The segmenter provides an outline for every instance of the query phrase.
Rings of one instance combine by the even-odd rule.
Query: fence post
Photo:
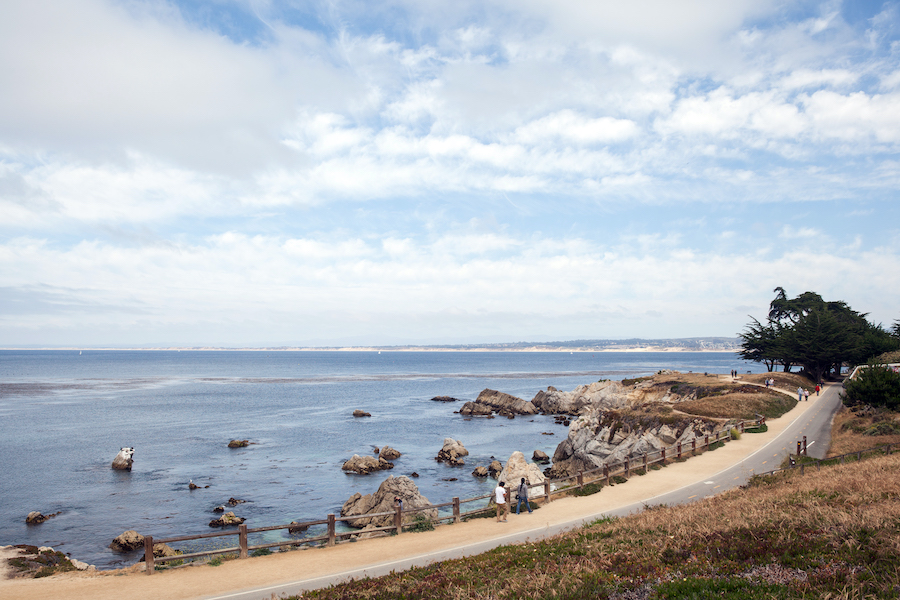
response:
[[[803,475],[805,471],[805,464],[803,463],[801,463],[800,468],[801,475]]]
[[[644,453],[643,458],[643,468],[646,474],[648,466],[648,462],[647,453]]]
[[[860,450],[857,454],[857,460],[858,462],[861,461],[861,452]]]
[[[401,505],[399,502],[395,504],[394,523],[395,530],[397,535],[400,535],[402,532],[402,510]]]
[[[802,443],[799,439],[797,442],[797,448],[796,455],[799,457],[801,455],[802,451]]]
[[[887,444],[885,448],[886,455],[890,455],[891,453],[891,444]]]
[[[628,479],[630,476],[630,463],[629,458],[626,457],[624,463],[625,474],[625,478]]]
[[[803,438],[803,455],[805,456],[809,455],[807,453],[807,436],[804,435]]]
[[[709,451],[710,447],[710,437],[711,436],[707,435],[705,437],[705,442],[706,450]]]
[[[452,501],[453,503],[453,515],[454,523],[458,524],[461,522],[460,513],[460,501],[459,497],[453,497]]]
[[[551,486],[550,482],[549,481],[545,481],[543,485],[544,485],[544,493],[546,500],[547,503],[551,502],[550,486]]]
[[[695,456],[696,454],[696,437],[695,437],[693,438],[692,439],[692,448],[691,453],[692,451],[692,456]]]
[[[606,480],[606,484],[608,487],[611,483],[610,478],[610,471],[608,465],[609,464],[604,463],[603,470],[604,468],[604,476]]]
[[[677,444],[677,459],[680,460],[682,459],[682,444],[680,440]]]
[[[244,559],[248,558],[248,549],[247,528],[246,524],[239,524],[239,558]]]
[[[152,575],[154,571],[155,567],[153,549],[153,540],[152,536],[144,536],[144,546],[145,554],[146,570],[148,575]]]
[[[662,447],[661,452],[661,456],[662,464],[665,465],[666,463],[666,448],[664,447]]]
[[[328,538],[326,542],[327,546],[334,546],[336,537],[335,530],[335,514],[327,514],[327,532]]]
[[[580,471],[577,476],[577,484],[579,488],[579,489],[583,489],[583,483],[584,485],[583,476],[583,471]]]

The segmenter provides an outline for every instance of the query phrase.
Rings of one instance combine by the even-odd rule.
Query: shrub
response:
[[[845,391],[841,395],[842,402],[849,407],[863,404],[886,407],[892,409],[900,409],[900,373],[896,373],[888,366],[871,363],[866,368],[861,370],[855,379],[847,381],[844,385]]]

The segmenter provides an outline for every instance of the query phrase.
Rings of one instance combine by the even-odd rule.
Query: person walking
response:
[[[516,515],[520,514],[520,508],[522,503],[524,502],[527,508],[529,513],[532,513],[532,509],[529,502],[528,497],[528,486],[524,477],[523,477],[518,487],[517,494],[517,504]]]
[[[807,402],[811,393],[807,390],[804,390],[804,398]]]
[[[803,388],[798,386],[798,391],[797,389],[798,395],[798,402],[803,401]]]
[[[505,488],[505,482],[501,481],[495,489],[494,491],[496,507],[497,507],[497,522],[506,522],[508,513],[507,492]],[[503,514],[503,518],[501,521],[501,512]]]
[[[820,395],[821,385],[817,383],[816,387],[815,388],[816,396],[818,396]]]

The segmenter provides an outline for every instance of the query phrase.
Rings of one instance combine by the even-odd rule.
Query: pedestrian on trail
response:
[[[811,393],[807,390],[804,390],[804,398],[807,402]]]
[[[516,515],[520,514],[520,508],[522,503],[524,502],[527,508],[529,513],[532,513],[532,509],[529,502],[528,497],[528,486],[526,483],[526,479],[523,477],[518,487],[517,494],[517,504]]]
[[[798,402],[802,401],[803,399],[803,391],[802,387],[798,387],[798,391],[797,389],[798,395]]]
[[[506,522],[508,513],[507,492],[505,488],[505,482],[501,481],[495,489],[494,491],[496,507],[497,507],[497,522]],[[501,521],[501,512],[503,514],[503,518]]]
[[[816,384],[815,388],[816,396],[819,396],[821,387],[820,384]]]

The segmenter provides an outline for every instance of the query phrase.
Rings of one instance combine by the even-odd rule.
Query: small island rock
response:
[[[249,440],[231,440],[228,444],[228,448],[241,448],[249,446]]]
[[[113,469],[131,471],[133,464],[133,460],[134,448],[130,447],[122,447],[112,462],[111,466]]]
[[[443,445],[436,458],[437,462],[445,462],[452,466],[462,466],[464,462],[461,457],[469,455],[468,452],[460,441],[445,437]]]
[[[225,513],[220,517],[209,522],[209,527],[222,527],[242,524],[245,520],[244,518],[238,517],[231,511]]]
[[[361,417],[369,417],[373,416],[369,413],[358,409],[353,411],[353,416],[358,418]]]
[[[342,470],[347,471],[354,472],[358,474],[365,475],[375,471],[386,470],[394,468],[394,464],[382,458],[376,458],[368,455],[362,456],[355,454],[342,465]]]
[[[388,461],[396,459],[403,455],[399,451],[389,446],[383,446],[378,454],[380,458]]]
[[[144,536],[133,530],[129,530],[124,532],[113,540],[109,546],[110,549],[117,552],[128,552],[144,546]]]

